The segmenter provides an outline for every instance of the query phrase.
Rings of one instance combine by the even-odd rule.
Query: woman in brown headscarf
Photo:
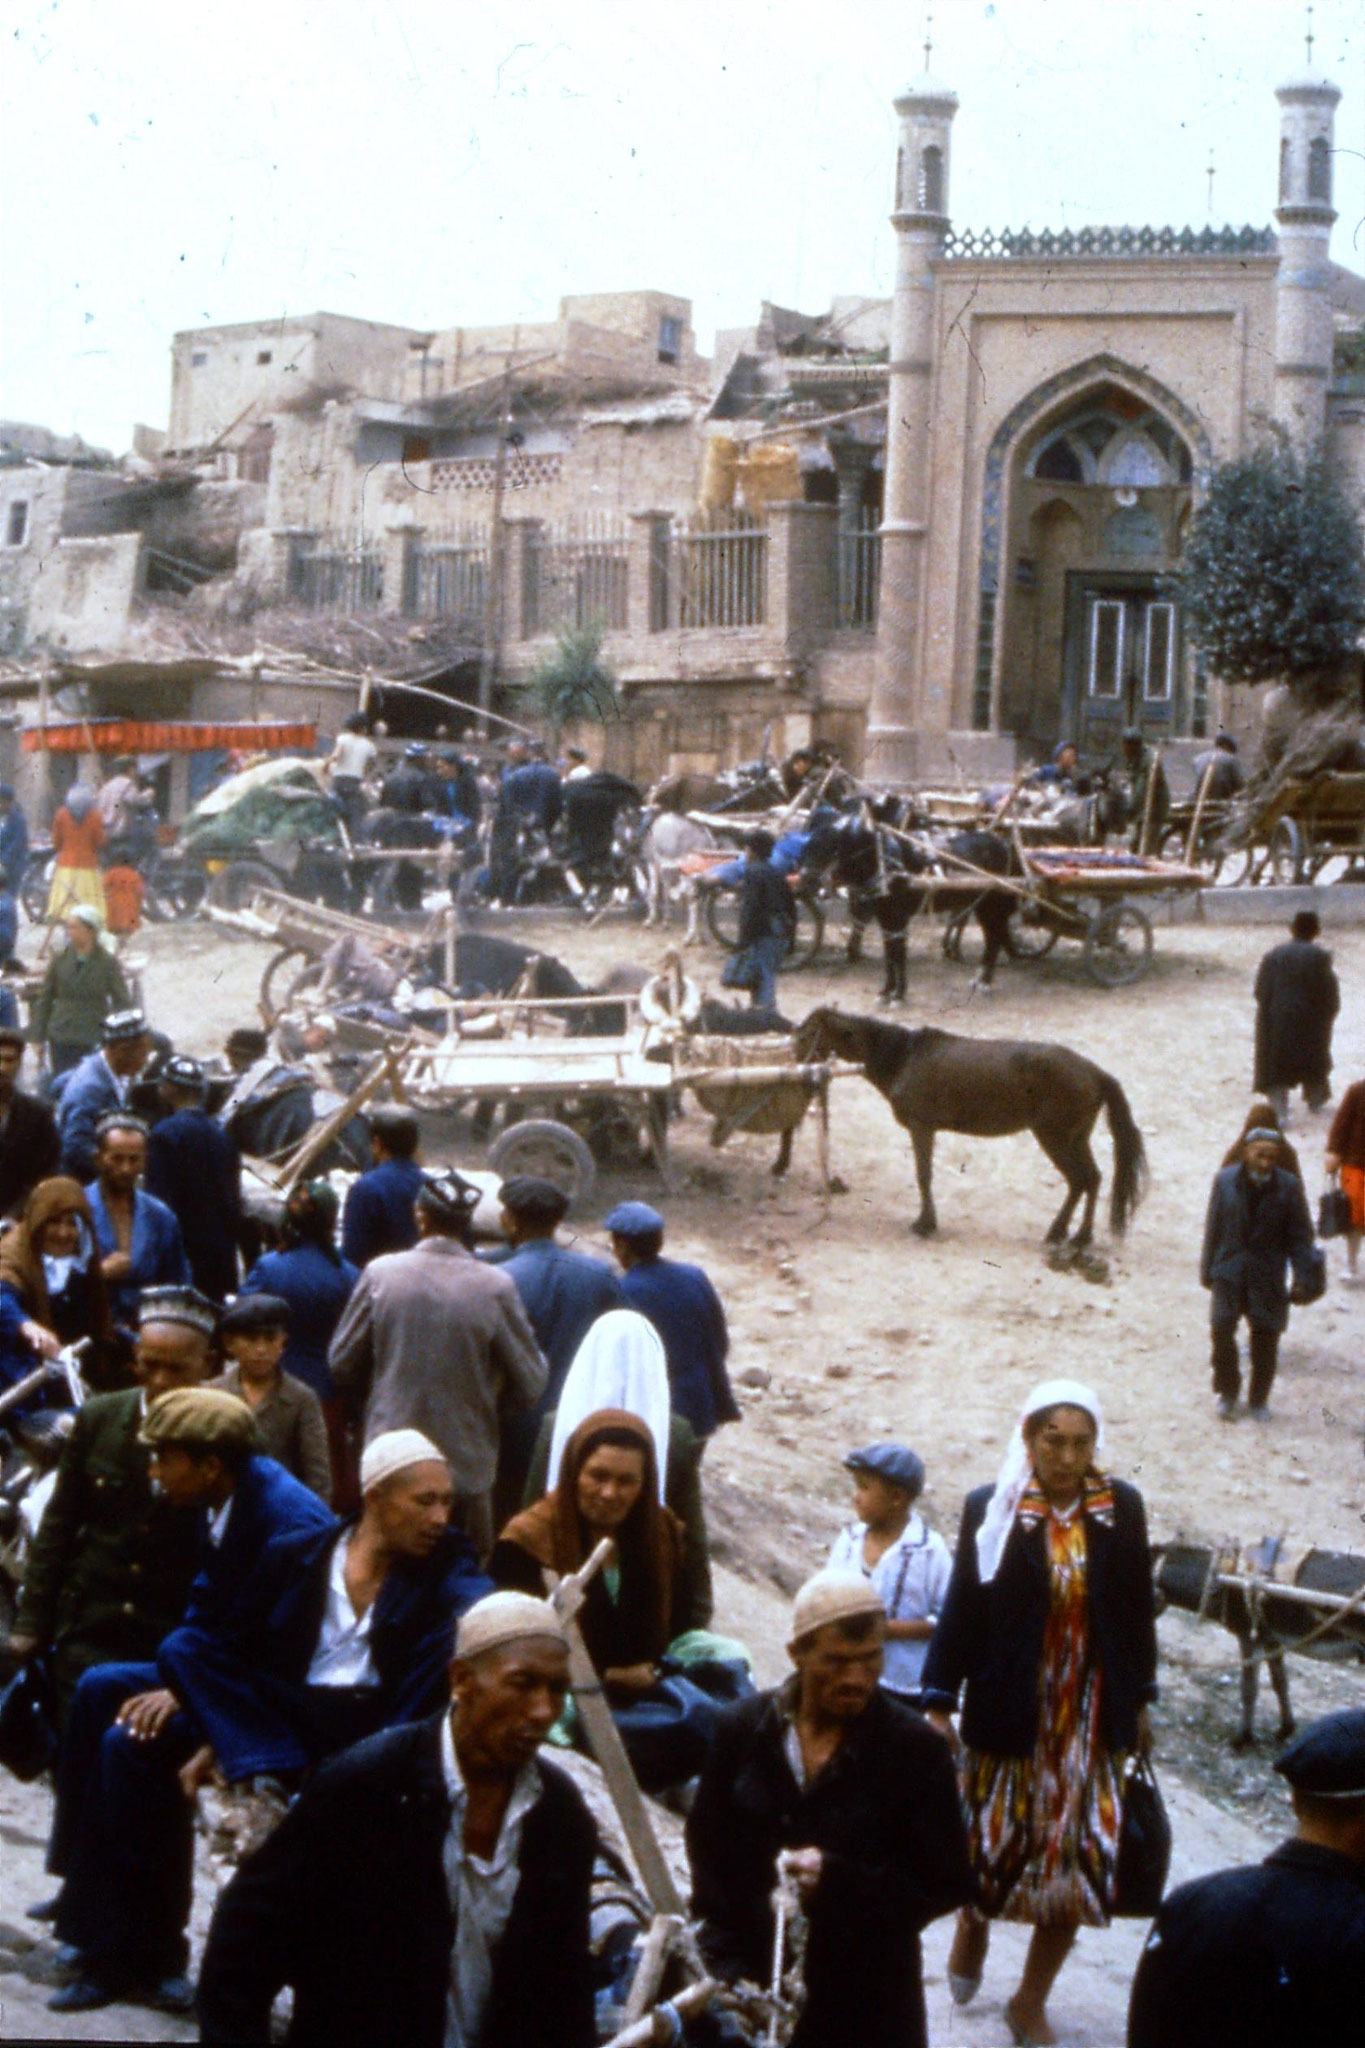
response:
[[[1253,1102],[1247,1113],[1241,1133],[1225,1155],[1221,1165],[1225,1167],[1241,1164],[1246,1139],[1254,1129],[1279,1132],[1279,1167],[1297,1177],[1302,1184],[1303,1176],[1297,1152],[1282,1131],[1278,1114],[1269,1100],[1261,1099]]]
[[[490,1571],[498,1587],[543,1595],[545,1567],[562,1575],[578,1570],[604,1536],[617,1546],[614,1562],[594,1576],[578,1619],[588,1651],[605,1685],[620,1696],[642,1696],[658,1682],[658,1661],[680,1628],[683,1525],[661,1502],[653,1439],[642,1419],[621,1410],[602,1409],[587,1417],[568,1440],[556,1488],[506,1525],[492,1555]]]
[[[83,1365],[86,1377],[101,1385],[111,1338],[111,1320],[90,1209],[81,1186],[73,1179],[56,1177],[40,1182],[29,1197],[21,1222],[0,1240],[0,1392],[33,1372],[40,1358],[52,1358],[64,1346],[86,1337],[95,1342]]]

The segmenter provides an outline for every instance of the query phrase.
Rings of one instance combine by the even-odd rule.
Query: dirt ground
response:
[[[647,1173],[605,1176],[578,1232],[585,1247],[607,1249],[598,1218],[627,1190],[657,1201],[667,1218],[670,1250],[706,1265],[728,1305],[744,1420],[718,1437],[705,1463],[709,1510],[724,1571],[718,1624],[753,1640],[765,1676],[780,1669],[784,1594],[821,1561],[847,1505],[842,1452],[878,1436],[905,1436],[927,1459],[926,1513],[952,1538],[965,1490],[993,1476],[1020,1401],[1037,1379],[1063,1373],[1091,1382],[1106,1405],[1108,1465],[1144,1490],[1154,1536],[1254,1540],[1285,1532],[1292,1542],[1364,1551],[1365,1289],[1347,1290],[1335,1245],[1327,1298],[1292,1318],[1268,1427],[1218,1422],[1209,1389],[1206,1303],[1196,1267],[1209,1182],[1249,1103],[1255,963],[1280,934],[1271,927],[1161,927],[1152,973],[1134,988],[1103,992],[1085,978],[1076,948],[1060,948],[1046,962],[1002,968],[993,998],[970,992],[971,967],[940,958],[935,927],[912,942],[911,1003],[899,1018],[981,1036],[1058,1040],[1087,1054],[1122,1081],[1147,1144],[1152,1188],[1126,1243],[1110,1246],[1101,1278],[1050,1269],[1040,1247],[1062,1187],[1031,1138],[940,1140],[937,1159],[938,1237],[923,1243],[908,1230],[915,1211],[910,1145],[879,1096],[860,1079],[834,1085],[832,1157],[850,1192],[828,1198],[820,1191],[813,1122],[799,1133],[790,1178],[770,1179],[771,1139],[738,1139],[713,1152],[706,1119],[692,1107],[673,1129],[672,1186],[662,1191]],[[1177,1808],[1177,1875],[1246,1855],[1285,1832],[1286,1806],[1268,1766],[1273,1709],[1263,1694],[1258,1750],[1232,1754],[1237,1655],[1232,1639],[1183,1615],[1162,1619],[1163,1693],[1157,1732]],[[144,988],[149,1015],[188,1051],[216,1053],[231,1025],[250,1020],[266,948],[194,925],[146,933]],[[1065,2041],[1117,2044],[1139,1929],[1087,1938],[1055,2001]],[[620,960],[655,964],[665,945],[656,933],[518,916],[497,927],[555,952],[585,980]],[[1365,930],[1329,932],[1344,993],[1335,1056],[1339,1084],[1365,1072]],[[870,1011],[879,978],[872,962],[850,969],[828,950],[820,967],[783,978],[780,1005],[794,1019],[826,1000]],[[1365,1700],[1361,1667],[1290,1662],[1299,1713]],[[934,2041],[1003,2041],[999,1999],[984,1997],[965,2015],[935,1997]],[[1316,1206],[1326,1120],[1295,1105],[1290,1122]],[[32,1797],[0,1784],[0,1839],[33,1838]],[[431,1146],[472,1167],[483,1161],[465,1126],[453,1120]],[[19,1936],[9,1885],[0,1883],[0,1980]],[[721,957],[710,947],[688,955],[689,972],[714,990]],[[0,1982],[0,2037],[13,2038],[4,1983]],[[1108,1181],[1110,1145],[1103,1131],[1096,1148]],[[931,1971],[942,1984],[937,1935],[930,1942]]]

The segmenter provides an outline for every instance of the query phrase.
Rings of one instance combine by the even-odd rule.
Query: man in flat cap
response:
[[[436,1443],[450,1464],[455,1490],[453,1521],[469,1535],[482,1558],[490,1554],[494,1535],[492,1493],[503,1421],[531,1407],[544,1388],[548,1373],[514,1281],[502,1270],[476,1259],[469,1247],[469,1226],[479,1191],[451,1170],[427,1175],[415,1203],[420,1242],[410,1250],[378,1257],[362,1272],[333,1338],[328,1357],[339,1398],[362,1423],[365,1442],[396,1428],[417,1427]]]
[[[887,1616],[877,1591],[861,1573],[826,1571],[805,1583],[794,1604],[790,1651],[795,1673],[782,1687],[723,1710],[686,1830],[693,1880],[692,1906],[707,1967],[724,1981],[770,1981],[774,1937],[773,1891],[780,1869],[794,1880],[808,1923],[804,1965],[806,2000],[791,2048],[926,2048],[919,1933],[930,1921],[971,1900],[973,1888],[953,1766],[946,1747],[918,1715],[880,1687]]]
[[[206,1111],[207,1082],[203,1068],[193,1059],[173,1053],[161,1067],[160,1092],[167,1114],[154,1126],[147,1144],[146,1184],[149,1192],[167,1205],[179,1220],[196,1288],[219,1303],[237,1290],[238,1247],[242,1232],[239,1155],[234,1140]]]
[[[1268,1421],[1268,1403],[1277,1368],[1279,1340],[1288,1323],[1290,1303],[1310,1298],[1316,1285],[1314,1231],[1301,1180],[1281,1166],[1281,1133],[1261,1126],[1245,1135],[1240,1163],[1221,1169],[1215,1177],[1207,1214],[1200,1269],[1201,1284],[1209,1290],[1213,1388],[1222,1420],[1233,1420],[1241,1387],[1236,1328],[1244,1316],[1249,1326],[1250,1370],[1248,1412],[1255,1421]],[[1287,1283],[1287,1271],[1293,1274],[1293,1291]]]
[[[156,1487],[172,1506],[195,1511],[201,1527],[200,1566],[180,1625],[164,1640],[154,1663],[98,1665],[78,1684],[59,1762],[50,1865],[64,1880],[54,1916],[54,1932],[75,1954],[76,1977],[49,2001],[53,2010],[80,2012],[127,2000],[173,2011],[189,2011],[193,1994],[183,1975],[192,1884],[192,1814],[176,1775],[198,1746],[197,1732],[173,1686],[174,1661],[158,1663],[169,1645],[230,1637],[252,1613],[252,1576],[273,1540],[331,1526],[331,1516],[314,1494],[259,1451],[251,1411],[232,1394],[199,1386],[167,1392],[149,1407],[141,1432]]]
[[[115,1110],[101,1117],[96,1127],[96,1175],[84,1191],[90,1205],[105,1283],[116,1320],[125,1326],[134,1323],[142,1290],[151,1287],[192,1285],[192,1277],[178,1220],[168,1207],[140,1185],[146,1167],[147,1125],[128,1110]]]
[[[1314,1721],[1286,1750],[1275,1765],[1291,1786],[1297,1833],[1257,1867],[1228,1869],[1181,1886],[1163,1901],[1135,1974],[1129,2015],[1128,2048],[1338,2048],[1360,2040],[1365,2023],[1365,1709],[1350,1709]]]
[[[212,1368],[214,1306],[184,1287],[144,1292],[133,1359],[135,1389],[93,1397],[77,1413],[60,1461],[55,1488],[29,1553],[10,1648],[21,1659],[41,1650],[49,1651],[63,1717],[82,1672],[97,1664],[146,1662],[183,1613],[199,1550],[199,1520],[190,1509],[176,1507],[152,1486],[148,1448],[138,1436],[150,1404],[167,1392],[199,1384]]]
[[[951,1555],[941,1534],[929,1527],[914,1505],[926,1483],[924,1461],[909,1445],[881,1441],[849,1452],[842,1462],[853,1478],[853,1502],[858,1518],[841,1530],[830,1551],[828,1569],[862,1572],[881,1596],[887,1613],[885,1657],[881,1684],[910,1702],[918,1705],[924,1661],[951,1579]]]
[[[58,1125],[61,1142],[61,1171],[85,1185],[94,1177],[96,1169],[96,1133],[99,1120],[111,1111],[128,1109],[131,1084],[145,1066],[150,1048],[150,1034],[142,1011],[124,1008],[105,1016],[99,1029],[100,1045],[80,1060],[62,1089],[58,1111]]]
[[[493,1254],[491,1260],[513,1279],[550,1372],[545,1389],[533,1408],[509,1420],[503,1430],[498,1472],[499,1521],[519,1509],[540,1423],[556,1404],[568,1369],[589,1328],[605,1311],[625,1305],[620,1283],[606,1261],[557,1243],[556,1232],[569,1207],[568,1196],[554,1181],[529,1175],[510,1178],[499,1190],[502,1228],[511,1254]]]
[[[434,1444],[413,1429],[378,1436],[367,1448],[361,1470],[362,1509],[342,1522],[273,1542],[252,1582],[249,1616],[238,1616],[232,1634],[179,1630],[163,1645],[159,1666],[187,1708],[202,1739],[202,1747],[180,1776],[190,1792],[215,1768],[231,1786],[266,1777],[288,1786],[329,1756],[380,1729],[425,1718],[441,1708],[454,1626],[464,1612],[493,1589],[466,1536],[448,1526],[453,1491],[448,1465]]]
[[[368,1115],[372,1166],[354,1181],[347,1193],[342,1222],[342,1253],[351,1264],[362,1269],[375,1257],[411,1248],[417,1241],[418,1231],[414,1206],[425,1176],[417,1158],[420,1133],[417,1117],[411,1110],[395,1105],[376,1108]]]
[[[622,1273],[623,1305],[646,1316],[664,1344],[673,1410],[686,1419],[702,1446],[720,1425],[741,1419],[727,1371],[729,1336],[724,1310],[714,1285],[701,1267],[662,1256],[665,1223],[658,1211],[641,1200],[619,1203],[604,1220]]]
[[[574,1785],[536,1753],[563,1706],[568,1686],[568,1648],[554,1607],[524,1595],[500,1592],[471,1607],[460,1622],[449,1673],[450,1711],[423,1723],[387,1732],[341,1755],[321,1770],[262,1848],[245,1862],[219,1899],[204,1957],[198,1999],[203,2041],[216,2047],[269,2043],[271,2002],[287,1984],[295,1996],[290,2038],[297,2048],[365,2048],[389,2040],[409,2048],[589,2048],[595,2039],[588,1908],[597,1831]]]

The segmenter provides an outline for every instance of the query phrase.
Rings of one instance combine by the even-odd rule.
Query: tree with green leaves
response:
[[[565,725],[586,722],[604,723],[621,715],[615,676],[602,658],[602,630],[596,625],[566,628],[559,634],[555,648],[538,666],[532,679],[537,708],[555,735],[555,744]]]
[[[1305,702],[1328,700],[1341,689],[1344,666],[1365,623],[1365,548],[1357,515],[1320,450],[1303,460],[1287,444],[1266,447],[1218,466],[1194,515],[1181,573],[1189,631],[1213,670],[1226,682],[1256,684],[1279,680]]]

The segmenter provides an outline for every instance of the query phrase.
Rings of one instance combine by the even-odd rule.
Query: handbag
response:
[[[1320,1196],[1317,1235],[1324,1240],[1348,1234],[1351,1228],[1351,1207],[1350,1200],[1345,1190],[1334,1182],[1324,1189]]]
[[[1113,1912],[1116,1917],[1152,1918],[1162,1903],[1170,1863],[1172,1836],[1168,1814],[1150,1759],[1142,1755],[1129,1764],[1124,1783],[1118,1848],[1116,1861]]]
[[[28,1783],[39,1777],[54,1761],[58,1747],[55,1690],[46,1658],[34,1655],[27,1660],[0,1693],[0,1764],[21,1782]]]
[[[1327,1267],[1326,1254],[1321,1244],[1313,1244],[1305,1257],[1303,1272],[1291,1294],[1291,1300],[1298,1306],[1310,1305],[1321,1299],[1327,1291]]]

